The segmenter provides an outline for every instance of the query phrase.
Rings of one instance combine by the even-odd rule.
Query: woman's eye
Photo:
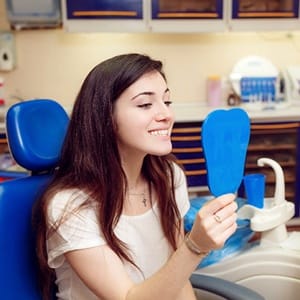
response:
[[[166,106],[170,106],[172,103],[172,101],[166,101],[164,102]]]
[[[146,103],[138,105],[137,104],[138,107],[146,109],[151,107],[152,103]]]

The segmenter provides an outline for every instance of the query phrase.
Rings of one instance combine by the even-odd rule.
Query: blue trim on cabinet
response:
[[[223,19],[223,0],[216,0],[211,2],[215,2],[216,7],[216,11],[211,11],[191,10],[187,10],[169,11],[165,10],[165,11],[160,10],[160,6],[159,4],[160,0],[152,0],[152,19],[155,20],[169,20],[174,19],[187,20],[194,19],[199,20],[206,19],[219,20]],[[172,13],[172,16],[164,18],[162,18],[158,15],[161,13]],[[191,17],[195,13],[199,13],[203,14],[203,16],[199,17]],[[209,16],[211,13],[215,13],[217,17],[211,17]],[[183,16],[179,16],[183,13],[187,15],[187,16],[181,17]],[[190,17],[188,16],[190,13],[191,15]],[[207,16],[205,16],[206,12]],[[178,16],[175,15],[178,14]],[[170,1],[172,0],[167,0]]]
[[[117,0],[119,1],[111,0],[105,0],[101,1],[95,0],[84,0],[86,1],[78,0],[66,0],[67,19],[143,19],[143,0]],[[87,12],[87,15],[76,15],[76,12]],[[95,14],[99,11],[99,15]],[[108,15],[104,15],[107,11]],[[118,15],[119,12],[124,13]],[[130,16],[130,13],[135,14]],[[111,12],[111,15],[108,13]],[[125,14],[128,13],[128,15]]]
[[[239,14],[240,10],[239,9],[239,0],[232,0],[232,9],[231,13],[232,19],[238,20],[239,19],[282,19],[295,19],[299,17],[299,1],[295,0],[293,0],[293,7],[291,11],[281,11],[284,12],[293,12],[293,16],[291,17],[283,17],[285,16],[279,17],[258,17],[260,16],[254,17],[240,17]],[[252,10],[254,11],[249,10],[249,13],[258,13],[260,12]],[[279,11],[268,11],[271,12],[281,12]]]

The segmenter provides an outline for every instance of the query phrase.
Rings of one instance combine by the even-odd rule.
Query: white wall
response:
[[[105,33],[81,34],[67,33],[61,29],[52,30],[34,30],[14,31],[16,42],[17,66],[15,70],[7,72],[0,72],[0,76],[5,78],[5,93],[9,104],[15,102],[15,95],[27,99],[44,97],[56,99],[67,107],[71,106],[81,83],[86,74],[94,65],[111,56],[128,52],[139,52],[146,53],[163,61],[171,90],[173,101],[177,102],[194,101],[205,102],[205,78],[211,74],[219,74],[223,76],[227,76],[238,59],[248,55],[261,55],[271,60],[277,67],[281,69],[290,64],[300,64],[300,31],[289,34],[283,32],[265,33],[225,33],[203,34],[111,34]],[[6,30],[10,27],[4,19],[4,6],[0,2],[0,30]]]

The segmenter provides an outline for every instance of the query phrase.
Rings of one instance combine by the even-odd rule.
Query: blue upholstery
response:
[[[43,175],[38,177],[29,177],[1,183],[0,188],[0,264],[1,268],[0,273],[0,299],[12,300],[21,299],[41,299],[39,293],[36,278],[36,271],[35,266],[36,264],[33,235],[31,225],[31,208],[36,198],[45,187],[49,179],[49,175]]]
[[[32,207],[51,179],[51,172],[58,162],[61,148],[69,121],[67,114],[59,104],[52,100],[32,100],[16,104],[9,109],[6,120],[7,134],[10,149],[15,161],[33,173],[29,176],[1,183],[0,190],[0,300],[41,300],[37,282],[37,260],[35,254],[35,246],[33,230],[31,222]],[[203,275],[194,274],[191,278],[193,286],[230,299],[248,300],[259,300],[264,299],[251,290],[225,280]]]
[[[16,300],[20,299],[33,300],[41,299],[37,283],[36,262],[33,233],[31,223],[31,216],[32,206],[51,178],[51,170],[57,165],[69,118],[67,114],[59,104],[52,100],[31,100],[14,105],[9,110],[6,117],[7,136],[11,153],[16,162],[34,174],[27,177],[0,183],[0,264],[1,268],[0,275],[0,299],[11,300]],[[39,176],[38,172],[44,173]]]
[[[55,166],[57,162],[67,126],[68,118],[67,114],[64,110],[58,103],[51,100],[33,100],[14,105],[9,110],[6,117],[7,135],[11,151],[13,156],[18,163],[26,169],[33,171],[40,171],[47,170]]]

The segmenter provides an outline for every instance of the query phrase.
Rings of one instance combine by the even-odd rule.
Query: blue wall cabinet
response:
[[[86,32],[143,32],[190,33],[236,31],[253,31],[296,30],[300,30],[299,0],[293,0],[178,0],[88,0],[84,1],[80,0],[62,0],[63,21],[64,27],[67,31]]]
[[[230,13],[229,24],[230,29],[237,30],[295,30],[300,29],[299,10],[299,0],[231,0],[231,6],[229,9]]]
[[[63,18],[64,28],[68,31],[86,32],[109,31],[116,32],[114,31],[123,32],[142,32],[146,30],[146,24],[144,8],[146,1],[147,0],[84,0],[86,1],[79,0],[63,0]]]
[[[170,0],[151,0],[151,13],[149,19],[150,30],[157,32],[203,32],[220,30],[224,30],[226,25],[224,21],[225,16],[223,0],[207,0],[203,1],[193,0],[186,1],[176,0],[168,1]]]

